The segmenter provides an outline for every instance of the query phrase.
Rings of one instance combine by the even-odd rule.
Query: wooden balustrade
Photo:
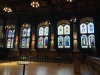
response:
[[[89,70],[89,75],[100,75],[100,58],[94,57],[88,57],[87,61],[88,59],[88,65],[87,63]]]

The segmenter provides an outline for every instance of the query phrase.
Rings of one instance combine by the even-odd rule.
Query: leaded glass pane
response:
[[[89,35],[88,40],[89,38],[89,47],[91,48],[92,43],[95,47],[95,39],[94,35],[90,34],[92,35]]]
[[[48,35],[49,31],[49,27],[45,27],[44,35]]]
[[[30,28],[28,28],[27,32],[27,36],[30,36]]]
[[[25,48],[26,46],[26,42],[27,44],[26,39],[27,38],[22,38],[22,48]]]
[[[22,33],[22,37],[26,37],[27,33],[27,29],[23,29]]]
[[[64,34],[70,34],[70,26],[69,25],[65,25],[64,28]]]
[[[59,36],[58,39],[58,48],[63,48],[63,36]]]
[[[43,31],[44,31],[43,27],[40,27],[39,30],[39,36],[43,36]]]
[[[8,33],[8,37],[12,37],[12,30],[9,30]]]
[[[43,48],[43,37],[39,37],[38,42],[38,48]]]
[[[15,34],[15,30],[13,30],[12,35],[13,38]]]
[[[44,40],[44,48],[47,48],[48,44],[48,37],[45,37]]]
[[[11,44],[11,39],[8,39],[7,42],[7,48],[10,48]]]
[[[30,48],[29,47],[30,38],[27,38],[26,48]]]
[[[12,38],[11,43],[11,48],[13,48],[14,38]]]
[[[88,33],[94,33],[94,24],[90,22],[89,24],[88,22]]]
[[[64,39],[64,44],[65,48],[70,48],[70,37],[69,36],[65,36]]]
[[[63,26],[61,25],[59,26],[58,27],[58,35],[63,35]]]
[[[82,23],[80,26],[80,33],[82,34],[87,33],[87,27],[85,23]]]
[[[82,35],[81,38],[81,44],[82,48],[87,48],[88,47],[88,43],[87,36],[86,35]]]

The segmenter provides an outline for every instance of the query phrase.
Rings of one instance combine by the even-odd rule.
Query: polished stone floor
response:
[[[25,66],[25,75],[76,75],[74,73],[74,69],[73,64],[60,64],[60,65],[59,67],[57,63],[52,63],[38,62],[31,62],[30,64]],[[16,61],[12,62],[0,62],[0,75],[23,75],[23,65],[18,65],[17,62],[19,61]],[[79,75],[89,75],[88,72],[88,70],[86,66],[85,65],[81,65],[81,74]]]

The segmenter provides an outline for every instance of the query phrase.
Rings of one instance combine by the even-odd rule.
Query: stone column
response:
[[[50,43],[51,47],[50,51],[55,51],[54,46],[54,36],[53,29],[54,29],[52,25],[51,28],[51,42]]]
[[[35,51],[35,47],[34,49],[35,43],[35,36],[36,35],[32,34],[32,39],[31,43],[32,41],[31,47],[31,51]]]
[[[81,72],[80,67],[80,55],[79,51],[77,47],[77,29],[76,25],[77,27],[76,23],[73,23],[73,39],[74,37],[73,41],[74,45],[73,43],[74,48],[73,53],[73,57],[74,61],[73,59],[74,63],[73,61],[74,65],[74,74],[80,75],[80,70]]]

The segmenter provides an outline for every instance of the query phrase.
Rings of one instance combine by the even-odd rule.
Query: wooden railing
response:
[[[87,63],[89,71],[89,75],[100,75],[100,58],[94,57],[88,57],[87,61],[88,59],[88,65]]]

